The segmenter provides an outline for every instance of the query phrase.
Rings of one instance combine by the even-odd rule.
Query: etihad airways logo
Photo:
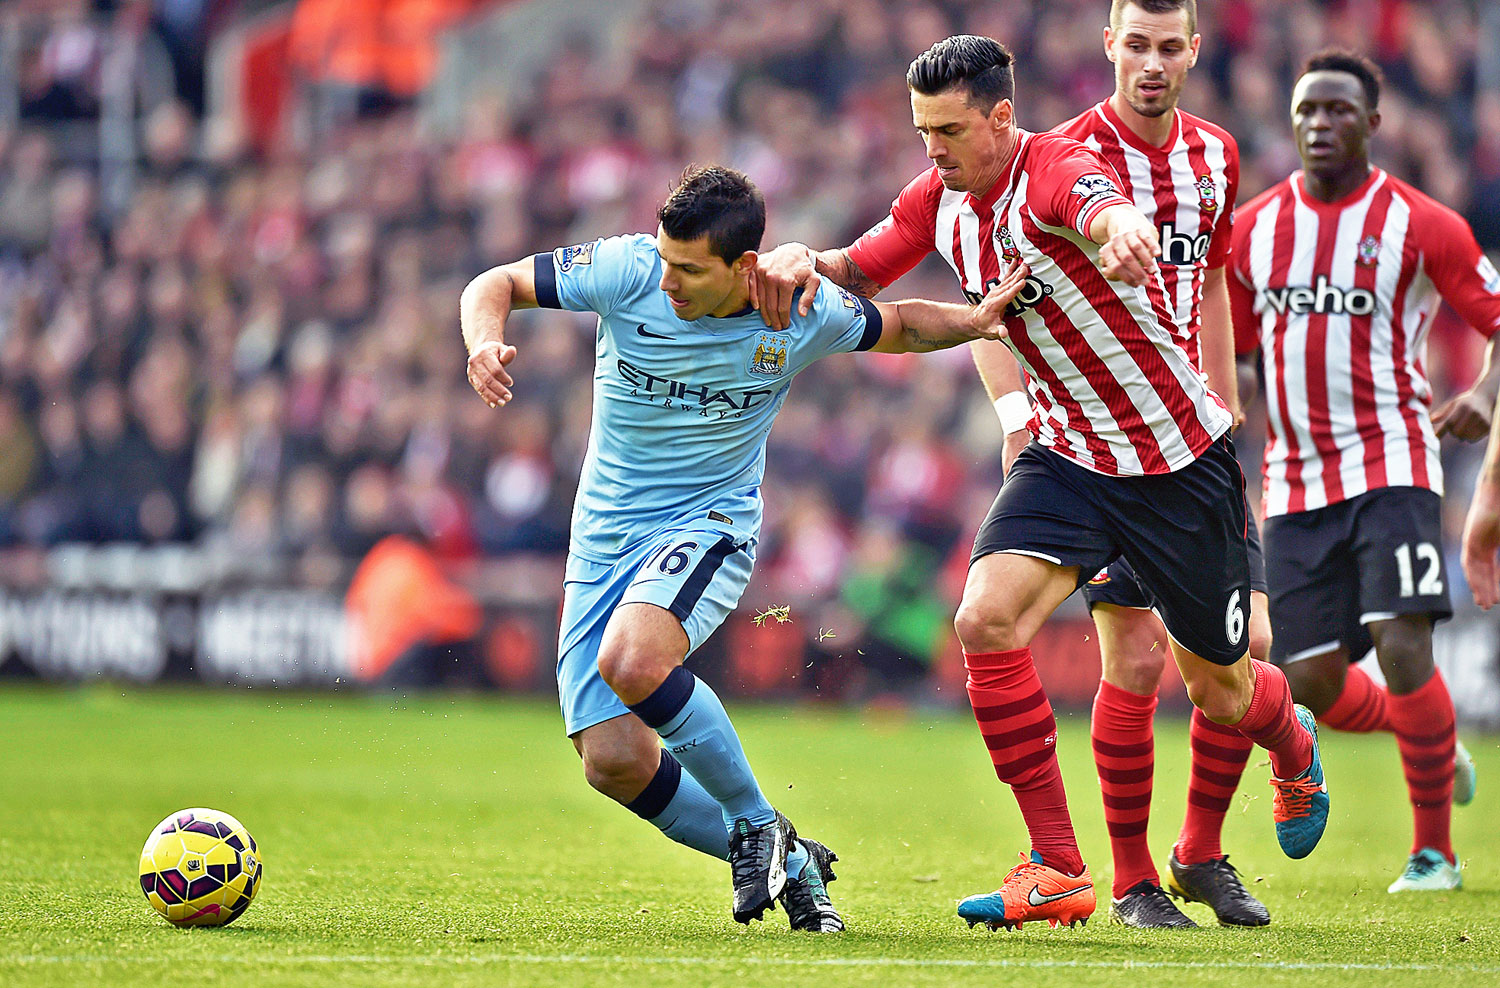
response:
[[[1261,289],[1259,295],[1265,306],[1280,315],[1325,314],[1363,316],[1372,314],[1376,307],[1376,297],[1371,290],[1358,288],[1346,289],[1329,283],[1327,275],[1319,275],[1313,286],[1289,286]]]
[[[696,385],[656,375],[623,359],[616,359],[616,365],[622,379],[630,388],[632,397],[643,397],[654,404],[660,401],[662,407],[694,410],[706,418],[715,412],[720,419],[728,417],[739,418],[744,411],[762,404],[776,395],[779,389],[772,388],[737,391],[718,389],[708,385]]]

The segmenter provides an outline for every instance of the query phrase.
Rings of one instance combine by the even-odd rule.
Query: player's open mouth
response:
[[[1143,96],[1152,97],[1159,95],[1165,92],[1167,87],[1164,83],[1154,82],[1143,82],[1138,87]]]
[[[959,170],[957,166],[944,166],[940,164],[937,167],[941,178],[942,177],[951,177],[956,176]]]
[[[674,307],[679,309],[687,307],[690,303],[689,301],[678,300],[678,299],[669,295],[669,300]]]

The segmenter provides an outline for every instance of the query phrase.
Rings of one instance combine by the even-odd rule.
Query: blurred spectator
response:
[[[368,684],[399,688],[486,685],[486,676],[477,638],[481,627],[481,611],[473,596],[449,579],[434,556],[417,542],[392,535],[374,546],[357,568],[346,597],[346,610],[356,631],[357,645],[352,665],[357,679]]]

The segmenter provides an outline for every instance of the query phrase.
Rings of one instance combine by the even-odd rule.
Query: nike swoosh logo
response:
[[[666,335],[659,334],[648,331],[643,325],[637,327],[638,334],[643,337],[666,340],[671,340],[673,337]]]
[[[1028,903],[1034,907],[1056,901],[1074,895],[1092,888],[1092,884],[1088,884],[1063,892],[1050,895],[1039,895],[1039,886],[1035,886],[1028,894]]]

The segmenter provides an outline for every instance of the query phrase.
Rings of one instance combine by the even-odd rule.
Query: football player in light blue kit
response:
[[[1010,271],[976,308],[923,301],[871,302],[824,283],[810,312],[782,332],[768,330],[749,302],[749,285],[765,223],[764,198],[742,174],[714,166],[689,170],[659,211],[659,232],[597,240],[494,268],[476,277],[462,293],[461,317],[471,385],[495,409],[512,399],[514,348],[502,335],[512,309],[541,306],[598,313],[592,430],[574,510],[565,582],[557,674],[563,715],[590,784],[658,827],[671,839],[731,863],[735,920],[747,924],[780,899],[795,930],[836,931],[844,927],[825,890],[835,854],[803,837],[766,800],[718,696],[682,664],[736,606],[751,573],[762,514],[760,492],[768,432],[796,374],[820,357],[848,351],[925,352],[980,338],[999,338],[1004,310],[1024,282],[1025,268]]]

